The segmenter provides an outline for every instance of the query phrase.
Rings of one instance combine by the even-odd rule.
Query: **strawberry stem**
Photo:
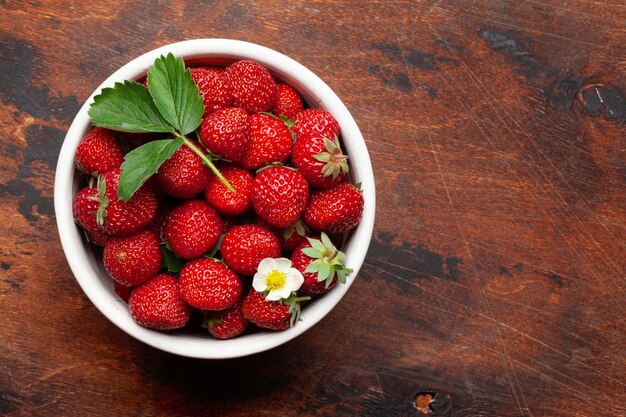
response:
[[[230,192],[236,193],[235,189],[229,183],[205,154],[188,139],[183,135],[179,134],[178,132],[174,132],[175,136],[182,139],[185,145],[187,146],[202,159],[202,160],[213,172],[227,188]]]

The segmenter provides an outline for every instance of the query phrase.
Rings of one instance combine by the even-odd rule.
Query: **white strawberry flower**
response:
[[[304,278],[301,272],[292,267],[292,263],[289,259],[283,258],[265,258],[259,264],[253,279],[252,285],[255,291],[260,292],[266,292],[266,301],[276,301],[289,298],[293,292],[298,290],[304,281]]]

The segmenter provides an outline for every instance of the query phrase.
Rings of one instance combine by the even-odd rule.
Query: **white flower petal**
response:
[[[266,300],[269,301],[277,301],[283,298],[281,292],[283,290],[271,290],[266,297]]]
[[[266,278],[266,274],[265,274],[261,272],[258,272],[254,275],[252,285],[255,291],[259,292],[263,292],[267,289]]]
[[[278,298],[276,298],[276,300],[289,298],[291,294],[291,289],[289,285],[285,285],[283,288],[274,290],[271,292],[275,293]]]
[[[258,273],[262,273],[265,275],[272,271],[274,269],[276,269],[275,264],[275,260],[272,258],[265,258],[258,264],[257,269]]]
[[[287,282],[286,287],[290,287],[291,292],[292,291],[296,291],[300,288],[304,281],[304,278],[301,272],[295,268],[291,268],[288,274],[287,275]]]
[[[291,260],[290,260],[286,258],[276,258],[278,259],[274,259],[275,263],[275,269],[276,269],[286,274],[288,274],[288,273],[291,268],[292,264]]]

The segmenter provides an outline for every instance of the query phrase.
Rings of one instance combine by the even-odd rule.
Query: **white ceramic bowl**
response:
[[[111,321],[128,334],[153,347],[182,356],[216,359],[238,357],[264,351],[280,345],[294,338],[313,326],[332,310],[345,294],[353,282],[365,258],[372,235],[375,213],[375,186],[372,168],[365,142],[352,116],[340,99],[324,82],[308,69],[294,60],[276,51],[252,43],[223,39],[198,39],[167,45],[149,52],[129,62],[114,73],[100,85],[78,112],[67,134],[59,156],[55,179],[54,196],[56,218],[62,245],[69,264],[77,281],[93,304]],[[292,328],[279,332],[263,331],[224,341],[213,339],[207,334],[170,333],[143,328],[133,321],[124,302],[120,301],[113,291],[113,282],[74,222],[72,214],[72,201],[80,185],[80,177],[74,170],[74,154],[78,144],[91,127],[87,112],[94,96],[103,88],[124,80],[142,78],[155,59],[169,52],[190,62],[201,62],[205,64],[227,64],[236,60],[247,59],[256,61],[268,68],[277,79],[285,81],[298,90],[306,102],[313,108],[322,108],[330,112],[337,120],[341,129],[343,147],[350,157],[351,174],[356,182],[361,182],[365,201],[362,221],[352,233],[344,246],[348,266],[354,270],[344,285],[338,285],[325,295],[303,308],[300,322]]]

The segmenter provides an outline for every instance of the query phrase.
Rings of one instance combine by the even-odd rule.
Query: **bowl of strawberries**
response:
[[[56,218],[63,249],[76,280],[97,309],[126,333],[153,347],[182,356],[213,359],[238,357],[264,351],[285,343],[315,325],[336,306],[352,284],[366,256],[373,229],[375,209],[374,178],[368,151],[357,125],[342,101],[322,80],[304,66],[277,51],[248,42],[220,39],[199,39],[167,45],[136,58],[111,75],[82,106],[67,133],[57,164],[54,195]]]

